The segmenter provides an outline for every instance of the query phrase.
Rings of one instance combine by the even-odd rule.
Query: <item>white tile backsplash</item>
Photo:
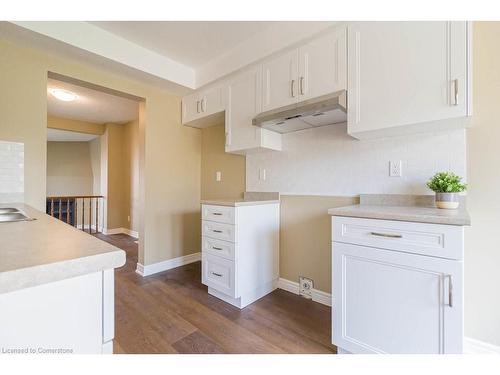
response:
[[[393,137],[380,139],[359,141],[348,136],[344,125],[332,125],[283,135],[283,152],[268,152],[246,155],[246,191],[278,191],[283,194],[352,196],[362,193],[411,194],[429,194],[433,193],[426,187],[427,180],[438,171],[450,170],[466,178],[466,137],[465,130],[460,130]],[[402,160],[402,177],[389,177],[389,164],[391,160]],[[259,171],[266,168],[266,181],[259,180]]]
[[[13,202],[20,202],[24,200],[24,144],[22,143],[0,141],[0,203]]]

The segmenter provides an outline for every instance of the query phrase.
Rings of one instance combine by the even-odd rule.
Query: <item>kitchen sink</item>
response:
[[[5,222],[9,222],[28,221],[33,220],[20,211],[16,211],[18,212],[12,212],[0,213],[0,223]]]

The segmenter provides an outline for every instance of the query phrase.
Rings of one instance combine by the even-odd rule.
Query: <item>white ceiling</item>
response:
[[[49,115],[71,119],[101,124],[108,123],[125,123],[138,118],[138,109],[139,103],[136,101],[68,83],[49,78],[47,85],[47,111]],[[61,101],[52,96],[48,90],[52,88],[61,88],[75,93],[78,97],[73,102],[67,102]]]
[[[254,35],[280,23],[276,21],[248,21],[244,22],[228,21],[106,21],[104,22],[90,22],[96,26],[148,49],[193,68],[199,68],[211,60],[230,51],[236,46]]]
[[[81,133],[69,131],[47,128],[47,141],[55,141],[78,142],[84,142],[92,140],[98,137],[98,135]]]

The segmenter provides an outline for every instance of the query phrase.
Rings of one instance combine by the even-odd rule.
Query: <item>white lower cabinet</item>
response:
[[[202,283],[208,286],[209,293],[239,308],[246,306],[276,289],[279,276],[279,203],[231,207],[214,205],[202,205]],[[234,224],[227,224],[227,217],[234,218]],[[220,212],[222,215],[213,215]]]
[[[333,217],[334,232],[332,247],[332,289],[333,293],[332,316],[332,341],[334,345],[349,353],[430,354],[462,353],[463,329],[463,260],[441,258],[422,254],[417,241],[413,252],[407,247],[408,243],[398,247],[398,242],[404,243],[406,236],[400,234],[408,232],[407,224],[412,224],[414,233],[418,233],[423,229],[428,232],[429,224],[399,222],[402,230],[397,227],[398,222],[381,220]],[[339,229],[352,224],[356,220],[358,226],[366,228],[365,245],[360,245],[337,241]],[[382,248],[374,244],[385,234],[387,241],[393,241],[392,249]],[[430,225],[436,227],[436,232],[444,232],[438,227],[451,227],[446,225]],[[391,227],[390,232],[381,232],[379,227]],[[405,247],[404,251],[392,250]],[[459,237],[463,232],[456,233]]]

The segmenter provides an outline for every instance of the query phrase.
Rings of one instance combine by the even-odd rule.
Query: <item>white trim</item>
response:
[[[126,228],[120,227],[122,228],[116,228],[108,229],[104,228],[101,232],[105,235],[126,234],[137,239],[138,239],[139,236],[137,231],[133,231],[127,228]]]
[[[312,289],[312,300],[318,303],[328,306],[332,306],[332,295],[329,293],[315,289]],[[286,279],[280,278],[278,281],[278,288],[299,295],[299,283],[291,281]]]
[[[464,337],[463,348],[463,354],[500,354],[500,347],[492,344],[468,337]]]
[[[194,69],[177,61],[169,58],[107,31],[90,23],[81,21],[65,22],[44,21],[40,22],[24,21],[10,22],[20,27],[70,45],[80,49],[132,68],[191,89],[195,88],[196,73]]]
[[[149,265],[143,265],[137,262],[137,266],[136,273],[137,273],[144,277],[188,264],[202,260],[201,259],[201,252],[191,254],[179,257],[156,263]]]

